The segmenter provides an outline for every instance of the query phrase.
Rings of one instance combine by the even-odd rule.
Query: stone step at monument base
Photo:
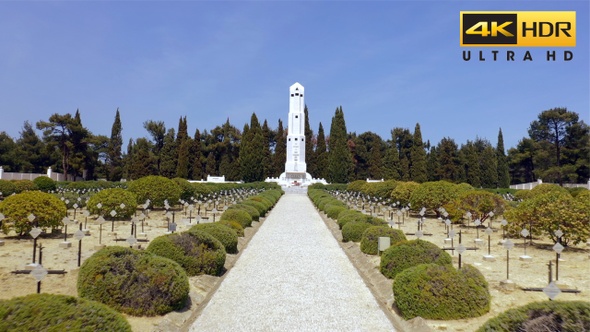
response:
[[[527,255],[522,255],[524,256],[520,256],[519,259],[521,261],[532,261],[532,257]]]

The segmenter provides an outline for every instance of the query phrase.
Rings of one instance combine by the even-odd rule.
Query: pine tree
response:
[[[426,153],[423,145],[421,132],[420,130],[420,126],[417,122],[413,137],[413,142],[412,147],[410,151],[410,175],[412,180],[419,183],[426,182],[427,180]]]
[[[122,177],[123,170],[122,167],[123,166],[122,159],[122,147],[123,143],[122,138],[122,125],[121,123],[119,109],[117,108],[115,119],[112,126],[111,133],[108,150],[108,174],[107,179],[110,181],[119,181]]]
[[[206,160],[205,173],[208,176],[216,176],[217,174],[217,170],[215,157],[213,152],[209,152]]]
[[[314,177],[320,179],[327,179],[328,161],[328,156],[327,147],[324,130],[322,123],[320,121],[319,125],[314,159],[316,160],[315,174],[310,174]]]
[[[286,135],[284,130],[282,121],[279,118],[278,122],[278,126],[276,136],[276,142],[275,149],[273,157],[273,163],[274,165],[273,170],[275,172],[271,175],[274,177],[279,177],[281,173],[285,172],[286,152]]]
[[[497,174],[498,180],[498,187],[503,188],[509,188],[510,184],[510,178],[509,169],[504,147],[503,136],[501,128],[499,130],[496,151],[497,166],[498,176]]]
[[[328,156],[328,181],[332,183],[348,183],[351,171],[353,168],[352,158],[348,146],[348,140],[343,110],[341,106],[335,110],[335,114],[332,120],[330,131],[330,137],[329,146],[330,150]]]
[[[153,141],[152,148],[152,152],[155,159],[156,163],[157,174],[161,174],[161,152],[163,148],[164,144],[164,139],[166,135],[166,129],[165,125],[163,121],[154,121],[150,120],[143,123],[144,127],[152,137]]]
[[[46,167],[50,165],[49,157],[45,152],[45,145],[35,132],[31,124],[26,120],[20,133],[20,137],[16,142],[16,150],[13,152],[18,156],[14,159],[21,162],[20,171],[30,173],[40,173],[44,172]],[[9,150],[5,153],[11,153]]]
[[[131,160],[131,164],[129,170],[129,176],[131,180],[139,179],[139,178],[155,174],[157,171],[155,165],[154,158],[150,152],[151,148],[148,140],[144,138],[138,138],[133,148],[133,155]]]
[[[437,146],[437,178],[440,180],[445,180],[453,182],[461,182],[464,178],[462,167],[463,167],[459,155],[458,147],[453,139],[445,137],[441,140]]]

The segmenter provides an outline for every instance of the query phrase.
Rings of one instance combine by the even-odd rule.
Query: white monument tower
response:
[[[304,88],[300,83],[295,83],[290,88],[290,92],[288,122],[287,148],[286,155],[285,172],[281,174],[279,179],[281,184],[288,185],[309,185],[312,180],[311,175],[306,172],[305,151],[305,116],[304,109],[305,105],[304,98]]]

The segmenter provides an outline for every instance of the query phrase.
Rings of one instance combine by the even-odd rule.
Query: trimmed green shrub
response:
[[[128,190],[136,195],[137,200],[137,204],[144,204],[148,198],[152,207],[163,207],[166,199],[171,206],[177,203],[180,197],[182,190],[176,182],[165,177],[159,176],[147,176],[133,181],[128,184]]]
[[[234,209],[229,209],[225,211],[224,212],[221,216],[220,220],[231,220],[239,222],[242,226],[243,228],[250,227],[251,227],[252,221],[252,217],[247,211],[247,210],[239,208],[232,208]]]
[[[264,215],[272,208],[273,204],[272,202],[265,198],[259,197],[252,197],[241,202],[238,204],[243,204],[252,206],[252,207],[256,208],[260,216]]]
[[[181,265],[186,271],[189,276],[204,274],[215,275],[222,275],[226,257],[226,253],[222,243],[210,234],[200,230],[194,230],[187,232],[177,233],[160,236],[152,240],[145,251],[170,259]]]
[[[403,318],[407,320],[419,316],[426,319],[448,320],[469,318],[481,316],[489,311],[491,298],[486,280],[479,270],[465,263],[460,271],[449,265],[423,264],[405,270],[398,274],[393,282],[394,304],[399,310]]]
[[[20,193],[26,191],[30,191],[37,190],[37,188],[33,181],[27,180],[13,180],[11,181],[15,186],[15,191],[16,193]]]
[[[34,179],[33,182],[39,190],[46,192],[56,190],[57,185],[56,185],[55,181],[50,178],[46,176],[41,176]]]
[[[236,221],[230,220],[220,220],[218,223],[229,227],[235,231],[237,232],[238,237],[244,237],[244,229],[240,223]]]
[[[194,198],[194,192],[195,192],[194,188],[188,180],[181,178],[173,178],[172,180],[178,185],[181,190],[180,199],[184,200],[185,201],[189,201],[193,196]],[[172,203],[169,200],[170,204]]]
[[[544,301],[530,303],[526,305],[508,310],[485,322],[476,332],[508,331],[560,331],[567,332],[590,331],[590,302],[578,301]]]
[[[325,206],[325,211],[327,216],[332,219],[336,219],[341,212],[349,209],[345,206],[343,206],[339,204],[330,204]]]
[[[44,294],[32,294],[7,300],[0,301],[0,331],[127,331],[132,332],[131,327],[125,318],[115,310],[99,302],[64,295]]]
[[[391,228],[388,226],[373,226],[366,229],[362,236],[361,241],[360,248],[362,252],[367,254],[374,255],[378,254],[378,237],[389,237],[391,245],[393,246],[402,241],[406,240],[405,234],[400,230]]]
[[[21,236],[31,231],[34,225],[44,229],[58,227],[62,225],[61,221],[66,215],[67,210],[65,204],[57,198],[51,194],[38,191],[27,191],[22,193],[9,196],[0,203],[0,213],[4,214],[5,218],[2,222],[2,232],[7,234],[12,230]],[[29,214],[33,214],[35,218],[33,222],[28,221]]]
[[[337,222],[339,226],[340,229],[344,229],[343,228],[347,223],[352,222],[367,222],[368,218],[368,216],[361,213],[361,212],[353,210],[348,210],[351,212],[347,212],[343,211],[338,216]]]
[[[240,209],[244,210],[249,213],[252,218],[253,221],[259,221],[261,213],[259,211],[256,207],[252,205],[253,201],[242,201],[242,202],[231,206],[227,209]]]
[[[452,259],[449,254],[431,242],[417,239],[403,242],[391,247],[384,251],[381,257],[380,270],[383,275],[391,279],[395,278],[397,274],[408,268],[423,264],[437,264],[439,265],[452,264]]]
[[[3,197],[7,197],[15,193],[16,193],[16,186],[13,181],[3,180],[0,179],[0,193],[1,192]]]
[[[127,190],[119,188],[112,188],[103,190],[93,195],[89,200],[87,206],[89,212],[98,215],[102,215],[106,217],[110,217],[110,213],[113,209],[117,212],[115,218],[120,219],[128,219],[132,217],[136,211],[137,207],[137,200],[135,195],[131,192]],[[121,208],[121,204],[125,204],[125,208]],[[101,208],[96,207],[100,202]]]
[[[354,242],[360,242],[364,231],[372,226],[374,226],[369,223],[365,222],[350,222],[343,226],[342,231],[343,242],[353,241]]]
[[[211,235],[221,242],[225,249],[226,253],[233,254],[238,253],[238,235],[236,231],[229,226],[223,224],[217,223],[206,223],[204,224],[198,224],[191,227],[188,231],[198,230],[203,231]]]
[[[95,253],[81,265],[77,282],[78,296],[88,299],[98,301],[127,314],[138,316],[146,316],[163,315],[171,311],[181,309],[185,306],[190,289],[187,275],[179,264],[169,259],[146,252],[118,246],[112,246],[103,249]]]
[[[207,184],[199,183],[190,183],[192,187],[193,194],[196,199],[200,196],[202,197],[212,193],[212,191],[208,185]]]

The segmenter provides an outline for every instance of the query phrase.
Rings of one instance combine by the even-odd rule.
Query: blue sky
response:
[[[327,133],[336,107],[343,106],[348,131],[373,131],[387,140],[393,127],[413,128],[420,122],[423,138],[436,144],[444,137],[452,137],[459,145],[481,136],[495,145],[499,127],[503,130],[506,149],[515,146],[541,111],[556,107],[565,107],[580,114],[583,121],[590,122],[589,47],[589,1],[353,1],[255,1],[214,2],[210,1],[82,1],[38,1],[32,2],[0,2],[0,129],[17,138],[25,120],[35,123],[55,113],[81,112],[83,124],[95,134],[109,135],[117,107],[121,112],[124,140],[148,136],[142,125],[145,120],[162,120],[169,127],[177,128],[179,117],[186,115],[190,134],[197,128],[209,130],[229,119],[240,129],[255,111],[260,120],[268,119],[271,128],[276,128],[278,119],[286,120],[288,111],[288,89],[295,81],[304,85],[313,131],[322,121]],[[459,14],[460,10],[573,10],[577,12],[577,44],[572,61],[544,61],[545,49],[531,48],[534,62],[464,62],[459,44]],[[517,59],[524,54],[524,48],[513,48]]]

